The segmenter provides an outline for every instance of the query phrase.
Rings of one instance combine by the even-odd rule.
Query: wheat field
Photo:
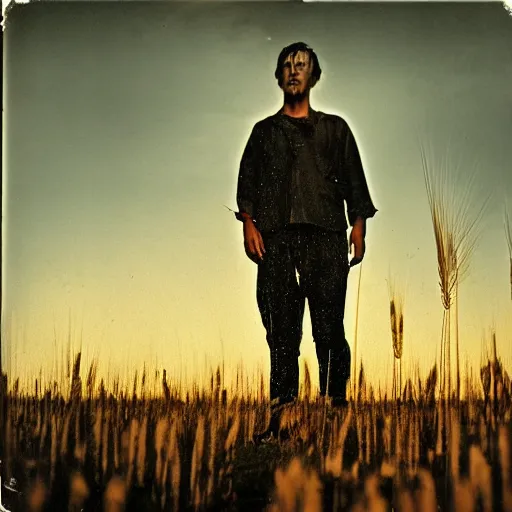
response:
[[[140,379],[135,374],[131,389],[115,380],[108,390],[103,381],[96,382],[96,366],[91,364],[83,383],[80,375],[81,353],[74,360],[65,394],[56,383],[43,389],[36,380],[32,391],[21,391],[19,383],[3,379],[2,422],[2,508],[9,511],[63,511],[258,510],[275,511],[368,510],[471,511],[512,510],[511,449],[511,379],[496,356],[481,367],[479,381],[467,379],[466,396],[458,402],[436,395],[438,371],[434,364],[426,381],[407,379],[394,400],[368,386],[361,366],[356,393],[347,409],[338,410],[312,392],[308,367],[299,399],[285,408],[280,426],[289,430],[290,438],[256,445],[252,436],[265,428],[269,418],[269,405],[262,388],[253,395],[224,389],[220,368],[212,375],[208,388],[180,395],[179,386],[156,372],[151,380],[145,371]]]

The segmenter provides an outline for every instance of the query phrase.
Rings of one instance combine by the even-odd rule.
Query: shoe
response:
[[[263,432],[254,434],[253,437],[253,443],[257,446],[261,445],[262,444],[267,444],[271,443],[276,440],[275,439],[273,432],[269,429],[268,429]]]
[[[266,430],[253,436],[253,441],[256,445],[270,443],[277,440],[282,441],[286,441],[291,437],[288,428],[280,429],[280,424],[283,411],[286,405],[292,403],[295,399],[284,399],[276,398],[271,403],[271,415],[269,424]]]
[[[282,429],[277,433],[269,428],[263,432],[253,435],[253,442],[256,446],[263,444],[271,444],[277,441],[283,442],[290,439],[290,434],[288,429]]]

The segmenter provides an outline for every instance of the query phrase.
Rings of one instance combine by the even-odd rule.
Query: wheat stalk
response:
[[[354,356],[353,371],[354,381],[353,386],[354,402],[356,399],[357,374],[357,338],[358,330],[359,308],[359,304],[361,283],[362,269],[363,264],[362,261],[359,265],[359,271],[358,288],[356,304],[355,330],[354,335]]]
[[[443,307],[448,315],[445,332],[444,363],[441,367],[442,377],[441,381],[445,382],[447,372],[448,388],[448,398],[451,393],[451,376],[449,311],[457,294],[457,288],[461,281],[467,276],[470,258],[476,244],[478,236],[478,225],[489,198],[485,199],[476,214],[472,215],[473,207],[471,196],[473,187],[474,175],[465,180],[465,187],[456,186],[454,178],[449,179],[449,173],[445,166],[432,165],[427,156],[422,144],[420,150],[425,182],[435,239],[437,255],[439,282]],[[456,380],[460,383],[460,373]],[[458,326],[458,314],[455,322]],[[457,353],[457,367],[459,366]]]
[[[396,394],[397,386],[401,393],[402,388],[401,383],[402,374],[401,369],[401,361],[403,350],[403,343],[404,321],[403,311],[404,307],[404,296],[402,292],[398,292],[396,291],[394,282],[390,278],[388,282],[388,286],[390,305],[390,318],[392,338],[393,356],[394,354],[393,365],[393,398],[396,399],[397,392]],[[400,361],[399,380],[398,381],[396,374],[396,361]]]
[[[509,252],[510,268],[510,278],[511,296],[512,300],[512,227],[507,208],[505,208],[505,230],[508,248]]]

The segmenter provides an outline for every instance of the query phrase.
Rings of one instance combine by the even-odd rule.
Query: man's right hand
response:
[[[256,227],[251,218],[245,218],[243,223],[244,245],[247,256],[254,262],[258,263],[263,260],[263,256],[265,252],[263,241],[260,231]]]

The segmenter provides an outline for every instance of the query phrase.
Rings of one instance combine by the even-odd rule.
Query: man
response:
[[[284,95],[283,107],[276,113],[255,124],[241,159],[238,180],[236,217],[243,222],[244,243],[247,255],[258,265],[257,286],[257,301],[271,355],[270,382],[271,410],[278,411],[281,405],[293,400],[298,396],[299,376],[298,362],[305,302],[307,297],[311,315],[312,329],[319,365],[320,394],[330,396],[334,406],[346,404],[346,386],[350,373],[350,348],[345,338],[343,322],[348,268],[361,262],[365,252],[366,218],[372,217],[377,211],[371,200],[356,143],[349,127],[341,117],[313,110],[310,105],[310,90],[320,80],[321,70],[316,53],[304,43],[295,43],[283,49],[278,58],[275,76]],[[344,201],[352,230],[350,236],[353,256],[348,263],[347,225]],[[273,414],[269,429],[276,435],[277,415]]]

